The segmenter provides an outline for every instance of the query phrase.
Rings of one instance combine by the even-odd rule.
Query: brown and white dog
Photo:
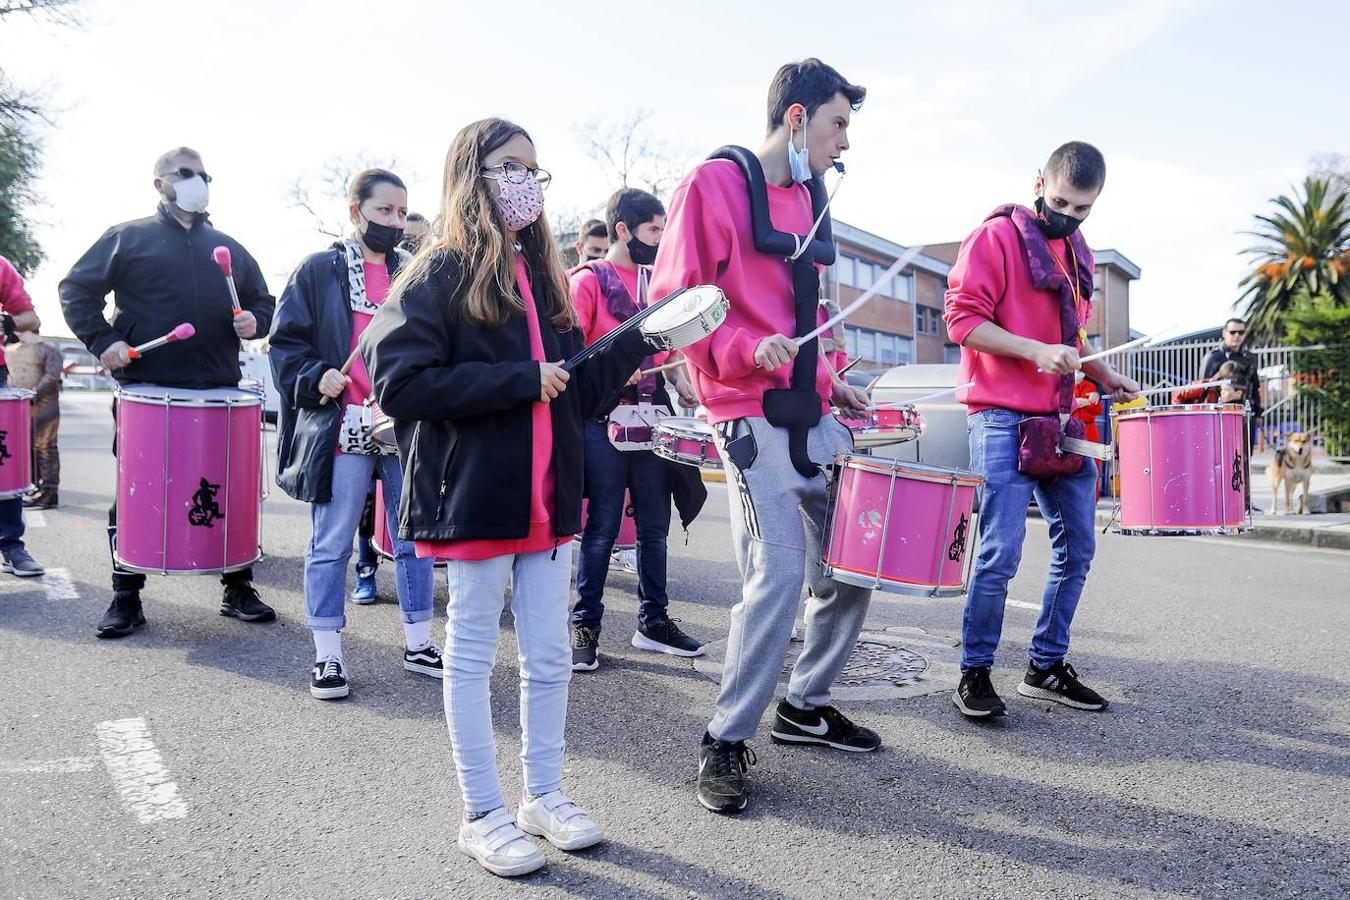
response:
[[[1278,514],[1280,486],[1284,489],[1286,515],[1293,511],[1292,500],[1296,487],[1302,485],[1299,512],[1306,515],[1309,511],[1309,499],[1310,483],[1313,470],[1311,455],[1311,436],[1309,432],[1296,432],[1290,434],[1284,447],[1276,452],[1269,469],[1272,488],[1274,513]]]

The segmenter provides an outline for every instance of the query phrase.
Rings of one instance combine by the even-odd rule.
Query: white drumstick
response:
[[[1142,396],[1148,396],[1160,394],[1168,394],[1182,390],[1205,389],[1224,386],[1232,383],[1231,378],[1194,384],[1181,385],[1176,387],[1159,388],[1140,391],[1137,393]]]
[[[1079,364],[1093,361],[1124,352],[1140,346],[1145,346],[1159,342],[1177,326],[1173,325],[1150,336],[1145,336],[1115,347],[1079,358]],[[1038,368],[1037,371],[1044,373],[1043,369]]]
[[[827,332],[852,313],[871,300],[878,294],[885,283],[919,255],[923,248],[918,245],[906,251],[892,265],[864,294],[835,316],[808,334],[795,339],[795,343],[799,347]]]
[[[870,408],[874,410],[879,409],[887,409],[908,407],[931,400],[943,397],[974,386],[975,382],[971,381],[960,385],[910,400],[879,404],[873,404]]]
[[[662,372],[677,368],[681,366],[685,365],[686,359],[682,358],[677,360],[658,366],[643,370],[638,373],[643,376]]]

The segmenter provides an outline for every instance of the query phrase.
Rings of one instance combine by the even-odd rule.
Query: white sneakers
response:
[[[516,819],[518,826],[527,833],[545,838],[555,846],[564,851],[573,851],[593,846],[604,839],[604,829],[560,790],[548,794],[523,801]]]
[[[591,847],[604,839],[604,829],[561,791],[523,801],[515,821],[504,806],[477,820],[461,822],[457,846],[489,872],[502,877],[511,877],[529,874],[543,867],[546,862],[545,856],[525,834],[542,836],[561,850],[571,851]]]
[[[505,877],[521,876],[536,871],[545,865],[546,860],[542,852],[517,826],[504,806],[474,821],[462,820],[457,845],[462,852],[478,861],[481,866],[493,874]]]

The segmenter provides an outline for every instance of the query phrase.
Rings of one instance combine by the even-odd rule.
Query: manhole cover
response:
[[[843,671],[831,691],[833,698],[842,701],[891,700],[922,696],[953,690],[960,678],[959,649],[955,642],[929,634],[917,628],[892,626],[881,630],[866,630],[861,634]],[[693,661],[695,670],[715,681],[720,681],[727,642],[723,640],[707,644],[707,654]],[[803,643],[794,641],[787,646],[779,681],[778,697],[783,695],[793,667],[803,648]]]

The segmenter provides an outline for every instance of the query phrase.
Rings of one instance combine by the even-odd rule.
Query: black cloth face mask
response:
[[[1067,238],[1075,232],[1081,224],[1082,220],[1047,208],[1043,197],[1037,197],[1035,207],[1037,214],[1037,225],[1047,239],[1058,239]]]
[[[362,237],[364,243],[372,251],[378,253],[391,253],[403,238],[403,229],[397,228],[367,220],[367,229]]]
[[[635,265],[649,266],[654,264],[658,251],[658,246],[644,243],[634,233],[626,243],[627,248],[631,259]]]

